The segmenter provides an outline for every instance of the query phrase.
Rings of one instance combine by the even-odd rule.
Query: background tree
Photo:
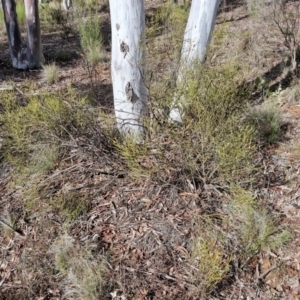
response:
[[[181,53],[180,64],[177,79],[177,85],[179,89],[184,89],[185,84],[187,84],[187,74],[192,70],[194,65],[204,61],[207,48],[210,41],[212,32],[214,27],[220,0],[193,0],[191,6],[188,20],[185,31]],[[175,121],[180,122],[182,121],[182,103],[184,97],[178,97],[178,94],[175,98],[174,106],[170,112],[170,118]]]
[[[1,0],[6,25],[6,29],[8,37],[10,54],[12,62],[13,67],[19,69],[30,69],[38,67],[45,61],[42,51],[42,48],[40,32],[40,23],[38,9],[38,0],[24,0],[26,14],[27,32],[27,47],[23,47],[21,34],[17,19],[16,8],[16,4],[14,0]]]
[[[72,1],[70,0],[62,0],[62,7],[65,11],[69,10],[72,6]]]
[[[118,129],[123,133],[129,133],[133,135],[138,136],[142,134],[144,130],[142,122],[143,117],[147,109],[147,90],[144,81],[144,47],[143,47],[145,28],[145,22],[144,1],[138,0],[110,0],[111,27],[112,33],[112,52],[111,67],[113,87],[115,112],[117,120]]]
[[[40,31],[40,23],[38,7],[38,0],[24,0],[26,16],[27,30],[27,53],[28,67],[29,69],[39,67],[41,62],[42,63],[45,61],[42,50],[41,36]]]

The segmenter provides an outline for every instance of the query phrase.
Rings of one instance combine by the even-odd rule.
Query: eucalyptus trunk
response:
[[[220,2],[220,0],[193,0],[191,6],[188,20],[185,31],[181,53],[180,65],[177,77],[177,87],[183,91],[188,83],[188,74],[193,70],[193,66],[197,66],[198,63],[204,61],[207,48],[209,44],[214,27]],[[184,106],[184,94],[179,97],[176,95],[174,100],[174,104],[170,112],[170,119],[182,123],[182,110]]]
[[[62,0],[62,4],[61,2],[62,8],[66,11],[68,11],[72,6],[72,1],[70,0]]]
[[[145,20],[144,1],[138,0],[110,0],[111,27],[112,35],[112,52],[111,67],[113,88],[114,100],[114,105],[118,128],[121,133],[130,134],[140,138],[144,131],[143,118],[147,110],[147,91],[144,80],[144,51],[145,29]]]

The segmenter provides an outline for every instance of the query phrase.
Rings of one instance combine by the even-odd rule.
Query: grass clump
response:
[[[71,91],[65,95],[59,94],[49,94],[41,96],[31,96],[25,99],[23,106],[19,104],[14,93],[2,93],[3,104],[3,112],[0,116],[0,121],[3,125],[2,128],[4,137],[3,146],[4,155],[6,159],[14,164],[17,168],[30,167],[34,173],[39,169],[46,171],[53,166],[59,155],[59,145],[62,140],[66,140],[73,139],[79,132],[93,123],[91,116],[87,113],[85,99],[75,99]]]
[[[274,250],[282,246],[290,240],[291,234],[284,228],[278,225],[278,221],[274,217],[265,207],[260,207],[258,203],[251,194],[239,187],[234,187],[231,192],[232,194],[232,200],[230,204],[231,212],[229,215],[231,225],[236,233],[235,237],[239,237],[240,241],[240,246],[241,256],[247,257],[261,250],[267,250],[269,249]]]
[[[55,257],[55,264],[58,271],[65,277],[66,281],[64,287],[65,296],[70,297],[77,297],[80,299],[90,300],[99,299],[101,296],[102,289],[105,282],[106,270],[105,262],[103,259],[99,259],[93,256],[90,249],[86,248],[80,248],[74,245],[74,240],[69,235],[65,233],[52,245],[51,250]]]
[[[5,214],[0,215],[0,228],[2,228],[5,234],[9,236],[16,232],[16,226],[17,220],[18,218],[16,214],[5,213]]]
[[[137,179],[142,181],[147,179],[152,176],[155,171],[156,165],[155,158],[155,154],[153,157],[154,161],[151,164],[151,154],[147,144],[143,144],[139,145],[136,144],[136,139],[132,138],[133,137],[128,136],[123,141],[115,139],[115,146],[129,168],[133,177]]]
[[[60,210],[68,221],[73,221],[77,219],[77,218],[87,211],[90,205],[90,200],[87,195],[83,195],[77,192],[66,192],[68,193],[63,193],[55,199],[51,200],[53,201],[53,206],[57,208],[59,212]]]
[[[59,158],[60,154],[59,153],[59,147],[57,144],[53,143],[44,143],[34,146],[33,148],[33,154],[29,156],[31,161],[32,160],[34,155],[34,164],[32,164],[28,165],[26,169],[28,174],[33,174],[36,176],[38,176],[52,170],[54,167]]]
[[[58,82],[59,76],[59,70],[58,66],[54,63],[52,63],[48,65],[43,65],[43,76],[46,81],[50,84],[53,84]]]
[[[197,287],[201,299],[205,299],[228,274],[233,264],[243,264],[253,256],[264,251],[275,251],[282,247],[289,242],[292,236],[285,226],[281,225],[279,217],[267,209],[266,205],[254,198],[251,193],[238,186],[232,186],[229,191],[229,200],[224,199],[218,203],[218,211],[221,208],[222,213],[203,214],[195,219],[196,233],[195,238],[190,248],[191,258],[195,265],[197,265],[197,269],[190,279]]]
[[[196,261],[197,269],[198,267],[197,274],[194,274],[192,281],[197,284],[198,292],[201,299],[209,295],[216,286],[225,276],[229,271],[231,258],[226,247],[226,239],[219,229],[214,224],[214,216],[201,216],[197,222],[199,229],[199,235],[194,242],[191,249],[191,258]]]
[[[101,51],[102,47],[102,41],[103,41],[101,32],[100,27],[100,21],[98,15],[93,14],[92,10],[89,10],[86,18],[81,19],[79,23],[80,43],[84,54],[87,61],[89,65],[93,68],[99,63],[105,59],[103,52]]]
[[[282,120],[280,111],[278,107],[271,103],[265,103],[265,104],[251,108],[248,112],[248,120],[256,127],[259,134],[258,135],[261,141],[264,141],[268,143],[277,143],[281,136],[281,130]]]

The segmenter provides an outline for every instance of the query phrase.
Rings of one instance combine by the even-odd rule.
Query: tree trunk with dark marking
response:
[[[143,121],[143,117],[147,109],[147,90],[144,81],[144,50],[145,28],[145,22],[144,1],[138,0],[110,0],[111,27],[112,29],[112,57],[111,64],[115,112],[117,120],[118,129],[123,133],[132,135],[139,139],[144,132]]]

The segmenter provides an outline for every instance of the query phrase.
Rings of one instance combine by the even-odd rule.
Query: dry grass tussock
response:
[[[59,78],[59,69],[55,63],[54,63],[47,65],[43,65],[43,68],[44,72],[43,76],[46,82],[49,82],[47,83],[52,84],[57,83],[57,82]]]
[[[65,275],[65,280],[62,284],[62,289],[64,292],[64,298],[76,297],[77,298],[90,300],[97,299],[101,293],[102,286],[105,284],[106,269],[105,262],[105,258],[97,258],[91,253],[91,249],[83,248],[76,249],[73,239],[66,233],[60,236],[51,247],[50,252],[54,254],[55,258],[55,266],[61,274]]]
[[[267,253],[279,253],[293,236],[282,222],[282,213],[269,204],[267,195],[278,181],[271,181],[268,168],[273,166],[266,150],[282,140],[282,117],[272,98],[283,94],[270,88],[271,82],[281,79],[265,72],[282,58],[282,52],[273,50],[280,35],[266,37],[269,47],[263,47],[263,30],[256,31],[260,13],[251,14],[237,33],[236,23],[224,22],[217,25],[205,64],[195,64],[193,71],[187,71],[185,84],[178,88],[175,79],[182,36],[189,8],[183,2],[178,5],[160,3],[155,9],[147,11],[147,85],[149,89],[149,118],[145,119],[146,134],[143,143],[137,144],[131,139],[119,135],[109,111],[71,86],[55,92],[42,90],[36,94],[37,85],[29,81],[8,91],[1,91],[0,121],[1,131],[1,232],[0,297],[7,299],[33,299],[39,297],[52,299],[227,299],[242,281],[244,287],[239,292],[247,297],[252,292],[262,299],[269,299],[276,294],[263,288],[266,270],[259,261]],[[73,17],[84,16],[84,20],[75,31],[80,39],[81,66],[93,87],[97,71],[103,62],[98,55],[104,43],[95,9],[78,2]],[[184,99],[184,120],[182,124],[168,122],[168,109],[174,100],[174,94]],[[265,30],[275,30],[267,18]],[[247,7],[241,6],[237,8],[248,13]],[[227,15],[226,11],[217,20],[223,20]],[[68,28],[62,26],[60,31],[66,33]],[[257,105],[268,98],[268,104]]]

